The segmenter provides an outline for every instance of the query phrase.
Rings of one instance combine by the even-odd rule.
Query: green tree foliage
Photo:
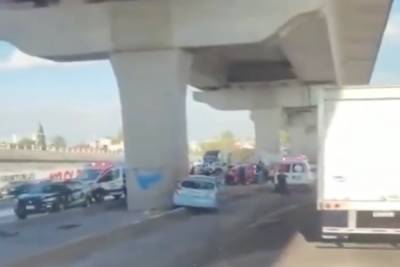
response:
[[[54,136],[52,140],[52,145],[57,148],[65,148],[67,145],[66,139],[63,137],[59,135],[55,136]]]
[[[255,151],[254,149],[242,148],[240,149],[236,149],[236,150],[232,152],[232,162],[249,162],[255,155]]]
[[[46,144],[46,138],[43,127],[41,123],[39,123],[39,125],[36,138],[36,146],[41,149],[44,150],[46,150],[47,145]]]
[[[255,154],[254,149],[241,148],[237,145],[238,141],[231,131],[224,132],[216,138],[199,144],[200,150],[201,151],[197,151],[196,155],[200,154],[202,156],[206,151],[213,150],[218,150],[222,151],[226,155],[230,155],[230,162],[234,163],[243,162],[247,162],[251,161]]]
[[[229,131],[227,131],[223,133],[218,137],[212,140],[206,141],[202,143],[199,144],[200,147],[203,153],[206,151],[213,150],[219,150],[225,153],[229,153],[237,149],[236,144],[237,141],[233,133]]]

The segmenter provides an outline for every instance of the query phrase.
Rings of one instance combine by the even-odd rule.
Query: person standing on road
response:
[[[282,194],[288,194],[289,192],[287,184],[287,176],[284,172],[283,170],[279,170],[279,172],[277,176],[278,184],[278,192]]]
[[[256,168],[257,183],[259,184],[263,183],[265,181],[264,176],[265,178],[265,169],[266,169],[264,164],[261,160],[257,163]]]

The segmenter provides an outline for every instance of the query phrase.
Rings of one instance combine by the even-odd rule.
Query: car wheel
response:
[[[66,205],[62,202],[60,202],[58,206],[59,207],[59,211],[62,211],[66,209]]]
[[[95,192],[94,197],[95,201],[98,203],[100,203],[104,201],[104,194],[102,192],[98,191],[99,192]]]
[[[91,203],[91,201],[90,197],[86,197],[84,201],[82,206],[85,208],[86,208],[90,207]]]
[[[16,213],[17,218],[21,220],[23,220],[27,218],[27,214],[23,213]]]
[[[59,212],[64,210],[65,208],[65,204],[63,202],[59,202],[57,203],[56,203],[53,205],[52,212]]]

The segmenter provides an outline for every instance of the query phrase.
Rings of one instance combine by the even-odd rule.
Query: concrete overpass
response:
[[[285,125],[293,128],[295,143],[302,144],[305,138],[316,134],[311,122],[307,129],[299,130],[297,120],[313,121],[311,109],[314,105],[307,92],[310,85],[355,84],[364,84],[369,82],[391,5],[392,0],[217,0],[166,0],[104,1],[61,0],[52,2],[39,9],[26,4],[6,3],[0,13],[0,38],[9,41],[29,54],[60,61],[68,61],[110,58],[120,90],[126,149],[126,161],[133,168],[128,183],[129,209],[159,208],[169,203],[176,178],[183,178],[188,173],[185,104],[186,85],[190,84],[205,91],[204,95],[200,93],[195,98],[221,109],[250,109],[255,123],[258,148],[270,154],[278,153],[279,142],[278,131]],[[135,181],[142,172],[151,173],[150,178],[158,177],[153,187],[143,190]],[[305,115],[298,115],[296,108],[300,108]],[[248,100],[235,105],[231,104],[243,99]],[[220,101],[214,100],[218,94]]]

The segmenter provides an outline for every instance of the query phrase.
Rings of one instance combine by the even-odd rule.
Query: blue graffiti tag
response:
[[[158,172],[146,171],[148,172],[141,171],[137,171],[137,175],[136,176],[139,187],[144,190],[147,190],[154,186],[161,181],[162,177],[162,175]]]

